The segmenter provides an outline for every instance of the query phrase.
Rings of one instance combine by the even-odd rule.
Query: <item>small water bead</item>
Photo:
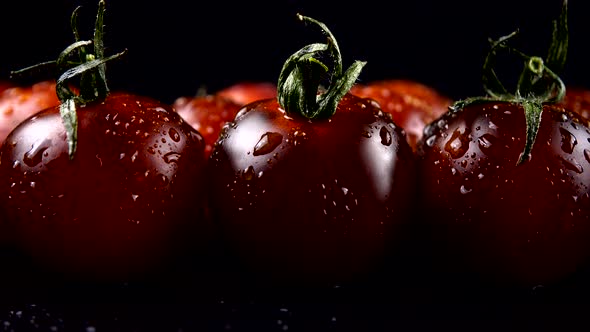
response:
[[[380,130],[381,143],[386,146],[387,146],[391,145],[392,141],[392,137],[389,131],[384,125]]]
[[[282,143],[283,137],[280,133],[272,132],[268,132],[263,134],[260,139],[256,144],[254,148],[253,154],[254,156],[263,155],[270,153],[273,151]]]
[[[174,152],[167,152],[169,153],[165,154],[163,158],[166,163],[178,163],[181,157],[181,154]]]
[[[169,135],[174,142],[179,142],[180,140],[180,134],[173,128],[172,127],[169,131]]]

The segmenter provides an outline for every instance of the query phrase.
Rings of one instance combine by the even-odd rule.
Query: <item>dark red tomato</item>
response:
[[[56,92],[56,83],[53,81],[42,81],[29,86],[5,86],[5,88],[0,87],[0,142],[3,142],[6,137],[20,122],[39,111],[46,108],[59,105],[59,101]]]
[[[358,84],[352,87],[351,93],[366,98],[371,98],[380,103],[383,111],[390,113],[393,117],[393,121],[405,130],[408,141],[411,147],[415,150],[418,141],[421,139],[424,127],[446,112],[452,101],[449,97],[445,96],[433,88],[421,83],[415,81],[404,79],[389,79],[376,81],[365,84]]]
[[[228,99],[215,95],[203,95],[205,96],[185,97],[178,97],[173,104],[174,109],[180,114],[182,118],[203,135],[205,146],[205,153],[207,157],[210,155],[214,144],[217,139],[222,128],[227,122],[232,121],[241,107],[242,106]]]
[[[318,120],[287,116],[275,98],[247,104],[234,120],[225,127],[211,155],[209,171],[212,212],[221,227],[223,236],[231,251],[247,269],[261,280],[294,285],[346,282],[376,269],[402,236],[400,230],[408,220],[415,188],[415,167],[413,153],[402,132],[374,101],[347,94],[341,100],[334,115],[330,119]]]
[[[275,98],[277,93],[277,89],[275,84],[268,82],[263,82],[243,81],[245,82],[240,82],[219,90],[216,94],[217,95],[230,100],[242,106],[254,101],[256,101],[264,99]]]
[[[90,103],[78,108],[78,144],[73,159],[69,159],[66,133],[57,107],[50,108],[23,122],[7,137],[6,144],[1,148],[0,179],[0,206],[7,216],[6,223],[15,230],[14,242],[37,263],[51,271],[82,280],[125,280],[129,278],[150,276],[193,245],[198,246],[210,237],[203,216],[204,202],[204,146],[202,137],[168,106],[150,98],[114,92],[103,101]]]
[[[565,96],[561,103],[565,108],[573,112],[580,114],[585,120],[590,120],[590,89],[585,88],[580,86],[567,87]]]
[[[546,105],[530,159],[516,165],[525,145],[525,118],[522,105],[503,102],[493,102],[481,104],[473,104],[458,112],[448,113],[427,128],[424,138],[420,143],[419,176],[420,208],[424,215],[424,231],[428,230],[433,239],[432,250],[440,267],[447,272],[461,271],[471,273],[488,282],[525,286],[548,285],[562,281],[587,262],[590,254],[590,131],[585,120],[576,114],[563,112],[563,107]]]

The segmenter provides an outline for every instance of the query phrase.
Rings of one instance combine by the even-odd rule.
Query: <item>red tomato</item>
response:
[[[6,137],[20,122],[39,111],[49,107],[59,105],[59,101],[56,92],[54,81],[49,80],[36,83],[30,86],[11,86],[7,84],[3,90],[0,86],[0,142],[3,142]]]
[[[251,102],[264,99],[275,98],[277,93],[275,84],[268,82],[261,82],[245,81],[234,84],[219,91],[215,94],[225,98],[226,98],[240,105],[245,105]]]
[[[225,126],[209,159],[210,203],[212,215],[220,226],[222,236],[229,250],[247,272],[253,274],[258,281],[268,281],[270,285],[305,286],[353,282],[388,264],[387,259],[395,249],[403,235],[402,229],[409,220],[415,187],[415,172],[414,155],[402,132],[375,101],[347,94],[364,64],[356,62],[344,73],[334,69],[332,86],[325,91],[318,88],[313,80],[307,85],[298,85],[313,77],[314,69],[325,69],[318,62],[308,61],[316,44],[298,52],[288,59],[280,75],[278,97],[246,104],[233,121]],[[332,50],[334,58],[340,59],[336,44],[328,44],[325,49]],[[304,67],[312,72],[298,71]],[[335,38],[330,38],[329,43],[335,43]],[[317,68],[304,66],[318,64]]]
[[[522,106],[508,103],[491,103],[471,105],[460,112],[447,114],[432,126],[421,147],[423,151],[420,161],[420,206],[435,244],[433,252],[442,260],[441,266],[475,271],[486,279],[528,286],[555,283],[570,275],[590,259],[590,160],[586,157],[590,151],[590,131],[585,120],[576,114],[563,112],[563,108],[545,105],[531,160],[516,165],[524,146],[526,131]]]
[[[197,130],[203,135],[206,144],[205,149],[206,156],[209,156],[218,137],[223,126],[228,122],[232,121],[237,113],[243,105],[254,101],[263,99],[276,98],[276,86],[268,82],[251,82],[245,81],[227,87],[215,93],[210,94],[198,95],[191,97],[179,97],[174,101],[173,106],[178,113]]]
[[[170,106],[146,96],[109,92],[105,76],[105,63],[119,55],[105,57],[102,42],[105,2],[100,0],[93,41],[78,40],[64,51],[59,58],[73,61],[58,63],[58,68],[69,65],[57,81],[57,91],[61,105],[48,108],[23,121],[9,134],[0,150],[0,210],[4,215],[2,231],[13,231],[12,243],[45,271],[79,281],[127,281],[131,279],[156,279],[190,251],[199,249],[210,240],[211,234],[205,217],[206,203],[204,142],[202,136],[187,123]],[[80,78],[79,95],[65,87],[73,78]]]
[[[241,107],[242,106],[228,99],[215,95],[203,95],[205,96],[185,97],[177,98],[173,104],[174,109],[180,114],[185,121],[202,134],[205,142],[205,152],[206,156],[210,156],[214,144],[217,139],[222,128],[227,122],[232,121]]]
[[[579,114],[586,120],[590,120],[590,90],[584,87],[578,86],[571,86],[567,88],[565,96],[561,103],[566,109]]]
[[[109,279],[118,280],[148,272],[162,265],[187,248],[187,235],[195,243],[206,240],[208,235],[204,226],[204,158],[202,137],[176,114],[170,107],[149,98],[123,94],[112,94],[105,101],[88,104],[79,110],[78,147],[74,158],[69,160],[66,136],[57,107],[50,108],[23,122],[10,134],[1,150],[0,206],[7,216],[7,220],[15,229],[16,240],[20,247],[36,261],[52,270],[64,273],[68,276],[82,276],[89,279]]]
[[[379,102],[383,110],[391,114],[394,122],[404,129],[410,146],[415,149],[418,141],[422,138],[424,127],[446,112],[451,104],[452,100],[431,87],[415,81],[403,79],[391,79],[371,82],[364,84],[358,84],[352,87],[350,92],[361,97],[371,98]]]

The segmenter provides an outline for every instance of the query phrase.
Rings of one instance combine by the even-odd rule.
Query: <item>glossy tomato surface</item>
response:
[[[566,93],[564,99],[561,101],[561,105],[568,110],[580,114],[585,120],[590,120],[590,89],[580,86],[571,86],[566,89]]]
[[[59,105],[59,101],[55,89],[56,85],[54,81],[42,81],[29,86],[12,86],[7,83],[3,87],[0,82],[0,142],[3,142],[7,135],[21,122],[33,114],[46,108]]]
[[[420,205],[423,212],[424,230],[429,231],[433,253],[439,268],[457,276],[459,271],[471,273],[481,281],[531,287],[556,283],[565,279],[587,263],[590,253],[590,133],[585,120],[573,113],[565,113],[561,107],[545,105],[539,131],[530,159],[520,165],[516,165],[525,144],[525,119],[522,105],[498,102],[467,106],[461,111],[447,114],[428,128],[420,146]]]
[[[224,125],[228,122],[232,121],[241,107],[241,105],[229,99],[215,95],[204,95],[206,96],[184,97],[179,97],[174,101],[173,106],[180,116],[196,130],[202,134],[205,144],[205,153],[207,157],[211,154],[214,145]]]
[[[384,111],[389,113],[393,116],[393,121],[405,130],[408,142],[413,149],[415,149],[418,141],[422,138],[424,127],[446,112],[451,104],[452,100],[435,89],[420,82],[406,79],[388,79],[370,82],[363,84],[357,84],[352,87],[351,93],[365,98],[371,98],[375,100],[379,103]]]
[[[413,154],[401,131],[374,101],[357,97],[349,94],[342,99],[335,114],[329,120],[311,120],[287,117],[274,99],[251,103],[243,108],[234,121],[228,124],[221,135],[210,158],[209,169],[212,214],[220,226],[222,236],[227,246],[246,270],[253,273],[260,280],[292,286],[333,284],[351,281],[390,263],[385,259],[395,249],[411,211],[415,186],[415,162]]]
[[[239,82],[224,88],[214,93],[219,96],[230,100],[239,105],[245,105],[252,102],[264,99],[275,98],[277,93],[277,89],[276,84],[269,82],[246,81],[242,82]]]
[[[14,231],[12,241],[38,265],[75,280],[121,281],[141,277],[153,277],[156,271],[190,248],[209,236],[202,214],[204,210],[204,146],[202,137],[167,106],[153,99],[121,93],[112,93],[106,100],[78,107],[78,145],[74,157],[70,161],[64,127],[57,107],[48,109],[22,123],[10,134],[1,150],[0,177],[0,206],[7,216],[2,229]]]

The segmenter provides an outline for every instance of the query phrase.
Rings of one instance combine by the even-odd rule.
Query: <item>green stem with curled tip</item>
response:
[[[526,125],[526,140],[524,149],[518,159],[517,166],[530,159],[532,150],[540,125],[543,108],[543,104],[560,102],[564,97],[566,90],[565,84],[555,72],[563,70],[567,54],[568,41],[567,14],[567,0],[564,0],[561,13],[559,19],[553,22],[553,28],[552,41],[545,61],[539,56],[529,56],[507,45],[510,40],[517,35],[518,30],[497,40],[490,40],[491,48],[484,62],[482,80],[487,96],[473,97],[457,101],[450,108],[451,112],[458,112],[468,105],[493,101],[501,101],[521,104],[524,110]],[[494,70],[495,60],[498,50],[507,50],[523,59],[524,65],[514,94],[509,93],[497,76]]]
[[[68,153],[71,160],[74,156],[77,146],[77,130],[78,126],[77,115],[77,106],[106,98],[109,93],[106,77],[106,62],[122,56],[126,51],[121,52],[105,58],[103,41],[104,29],[105,0],[99,0],[93,40],[81,40],[78,31],[77,22],[79,7],[74,10],[71,19],[71,26],[73,31],[75,42],[62,51],[57,60],[42,63],[12,72],[12,75],[20,75],[25,72],[44,67],[54,66],[61,73],[56,82],[56,92],[60,102],[60,115],[66,131],[68,146]],[[69,83],[73,78],[80,78],[79,94],[75,94],[71,89]],[[89,45],[93,45],[92,54],[89,50]]]
[[[338,104],[342,98],[350,89],[356,81],[366,62],[356,61],[343,73],[342,59],[339,47],[334,37],[328,28],[322,23],[314,19],[297,14],[300,20],[313,23],[319,26],[328,39],[326,44],[318,43],[307,45],[289,57],[285,63],[280,73],[277,86],[279,104],[289,116],[298,115],[310,119],[326,119],[332,116],[336,111]],[[328,66],[319,60],[317,56],[323,52],[329,52],[333,61],[332,72],[329,72]],[[330,74],[331,82],[326,90],[320,89],[322,80],[326,74]]]

